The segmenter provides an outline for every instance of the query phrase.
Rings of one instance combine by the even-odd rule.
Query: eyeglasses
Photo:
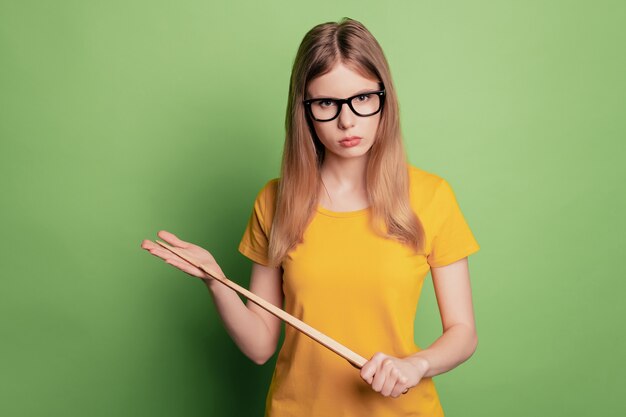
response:
[[[374,115],[381,111],[384,103],[385,95],[385,90],[383,89],[378,91],[366,92],[344,99],[321,98],[305,100],[303,102],[310,115],[315,121],[324,122],[330,121],[336,119],[340,113],[344,103],[348,104],[349,108],[358,116],[362,117],[366,117]]]

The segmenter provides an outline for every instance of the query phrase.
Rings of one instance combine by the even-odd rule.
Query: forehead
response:
[[[378,88],[378,80],[365,77],[358,72],[341,63],[337,63],[330,71],[310,81],[307,87],[307,92],[309,97],[320,97],[337,98],[348,97],[357,94],[366,90],[374,90]]]

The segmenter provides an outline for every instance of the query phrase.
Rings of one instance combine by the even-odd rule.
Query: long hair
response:
[[[305,98],[307,85],[310,81],[330,71],[336,63],[340,62],[367,78],[378,80],[385,88],[385,100],[374,142],[369,152],[366,177],[366,187],[372,214],[372,225],[377,233],[397,240],[408,245],[418,252],[423,250],[424,232],[422,224],[411,208],[409,201],[409,178],[407,162],[402,142],[397,97],[387,62],[381,47],[371,33],[359,22],[345,17],[339,23],[329,22],[315,26],[304,37],[299,47],[292,69],[285,123],[286,133],[280,178],[269,242],[269,260],[272,265],[279,266],[289,251],[301,242],[304,231],[317,207],[321,182],[320,170],[324,157],[324,147],[317,137],[311,121],[302,103]]]

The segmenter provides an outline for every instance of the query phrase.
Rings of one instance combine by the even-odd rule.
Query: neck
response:
[[[358,158],[341,158],[328,152],[321,167],[321,177],[325,184],[333,183],[343,188],[360,189],[364,189],[366,182],[366,173],[368,158],[368,154]]]

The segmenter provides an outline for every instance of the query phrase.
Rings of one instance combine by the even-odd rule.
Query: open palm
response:
[[[158,236],[171,246],[182,249],[202,264],[210,267],[209,271],[216,271],[223,277],[223,272],[212,255],[208,251],[201,247],[188,242],[183,241],[173,234],[163,230],[158,232]],[[183,271],[190,275],[203,279],[213,279],[207,273],[187,262],[168,250],[149,240],[143,240],[141,246],[144,249],[148,251],[152,254],[162,259],[167,263]]]

